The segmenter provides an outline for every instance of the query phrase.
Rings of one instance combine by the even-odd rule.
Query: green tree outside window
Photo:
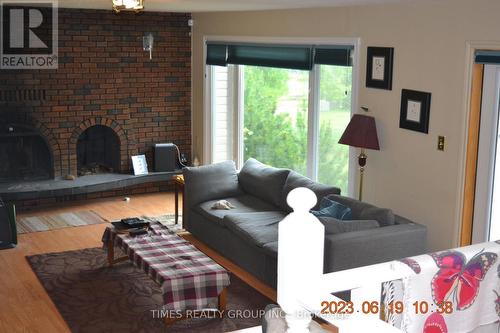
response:
[[[285,69],[244,66],[244,160],[253,157],[264,163],[277,167],[284,167],[292,169],[302,174],[306,174],[307,166],[307,111],[308,103],[307,88],[304,93],[295,97],[296,112],[279,112],[279,106],[283,99],[290,99],[290,83],[308,87],[308,75]],[[319,181],[340,187],[343,193],[347,193],[348,169],[348,148],[337,143],[350,118],[351,100],[352,73],[350,67],[321,66],[320,105],[319,157],[318,174]]]

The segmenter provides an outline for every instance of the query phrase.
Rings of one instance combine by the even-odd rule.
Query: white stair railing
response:
[[[287,198],[287,203],[295,210],[279,223],[278,260],[278,302],[285,313],[288,327],[288,333],[300,333],[309,332],[308,328],[311,321],[311,313],[305,310],[297,297],[299,291],[310,285],[318,285],[323,274],[324,234],[324,227],[321,222],[308,211],[315,206],[317,201],[316,196],[312,191],[305,188],[298,188],[291,191]]]
[[[410,274],[409,269],[403,265],[392,262],[363,267],[331,273],[323,274],[324,239],[325,235],[324,226],[315,216],[309,213],[310,209],[315,206],[317,200],[315,194],[311,190],[304,188],[296,188],[289,193],[287,201],[293,212],[286,217],[279,225],[278,266],[278,302],[285,313],[288,327],[287,333],[308,333],[312,314],[322,318],[338,328],[340,333],[358,333],[362,332],[381,333],[401,333],[402,331],[379,319],[379,310],[366,314],[360,307],[363,303],[368,302],[380,305],[381,283],[400,279]],[[323,312],[325,302],[335,302],[339,304],[344,301],[330,294],[351,289],[351,300],[354,306],[354,313],[344,314]]]

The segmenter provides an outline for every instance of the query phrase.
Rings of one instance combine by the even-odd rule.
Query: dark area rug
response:
[[[28,261],[50,297],[73,332],[199,332],[220,333],[261,325],[259,313],[271,301],[233,275],[231,277],[231,284],[228,289],[227,300],[227,309],[233,318],[226,315],[223,319],[215,318],[198,318],[181,321],[166,327],[161,319],[153,317],[153,310],[162,309],[160,287],[145,274],[128,262],[120,263],[111,268],[107,267],[106,254],[100,247],[82,250],[29,256]],[[237,310],[246,310],[243,316],[237,316]]]

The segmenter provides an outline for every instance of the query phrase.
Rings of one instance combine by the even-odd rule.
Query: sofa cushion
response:
[[[225,161],[215,164],[197,167],[187,167],[183,169],[183,173],[185,181],[186,197],[186,201],[189,205],[189,207],[193,207],[202,202],[210,200],[237,196],[243,193],[239,187],[237,172],[234,161]]]
[[[372,229],[380,227],[380,224],[375,220],[342,220],[331,217],[322,216],[318,218],[325,227],[325,234],[335,234],[347,232],[352,232],[356,231]]]
[[[332,217],[336,219],[343,220],[347,220],[351,219],[352,214],[351,209],[347,206],[327,198],[322,198],[321,201],[319,210],[312,210],[311,213],[317,217]]]
[[[340,189],[334,186],[327,185],[316,182],[294,171],[291,171],[288,176],[285,183],[283,190],[282,197],[282,201],[280,207],[285,211],[290,212],[293,210],[288,205],[286,201],[288,195],[290,191],[298,187],[305,187],[313,191],[316,195],[318,200],[317,205],[313,208],[316,210],[318,209],[321,201],[325,196],[332,194],[339,194],[341,193]]]
[[[381,227],[393,225],[395,224],[395,217],[392,210],[384,208],[380,208],[364,202],[351,198],[338,195],[329,195],[328,198],[335,201],[345,205],[351,208],[353,220],[374,220],[378,221]]]
[[[244,240],[256,246],[261,247],[266,244],[278,240],[278,228],[279,222],[283,220],[286,214],[277,210],[272,212],[261,212],[241,214],[227,214],[224,218],[223,224]]]
[[[277,258],[278,256],[278,241],[274,241],[263,245],[262,248],[266,254],[267,254],[272,257]]]
[[[245,163],[239,174],[239,182],[244,191],[250,194],[254,195],[267,202],[273,203],[276,207],[281,205],[283,187],[290,170],[271,167],[264,164],[250,157]]]
[[[219,200],[212,200],[204,202],[198,205],[194,210],[211,221],[222,224],[223,219],[225,215],[232,214],[246,213],[261,212],[265,212],[277,210],[274,206],[263,201],[258,198],[251,195],[240,195],[242,196],[225,198],[229,202],[235,207],[229,210],[212,209],[213,204]]]

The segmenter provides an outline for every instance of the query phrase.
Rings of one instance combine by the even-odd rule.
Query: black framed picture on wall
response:
[[[366,87],[373,88],[392,90],[393,61],[394,48],[386,47],[367,47],[367,58],[366,81]]]
[[[431,93],[411,90],[406,89],[402,89],[400,117],[400,128],[407,129],[424,133],[428,133],[431,99]]]

